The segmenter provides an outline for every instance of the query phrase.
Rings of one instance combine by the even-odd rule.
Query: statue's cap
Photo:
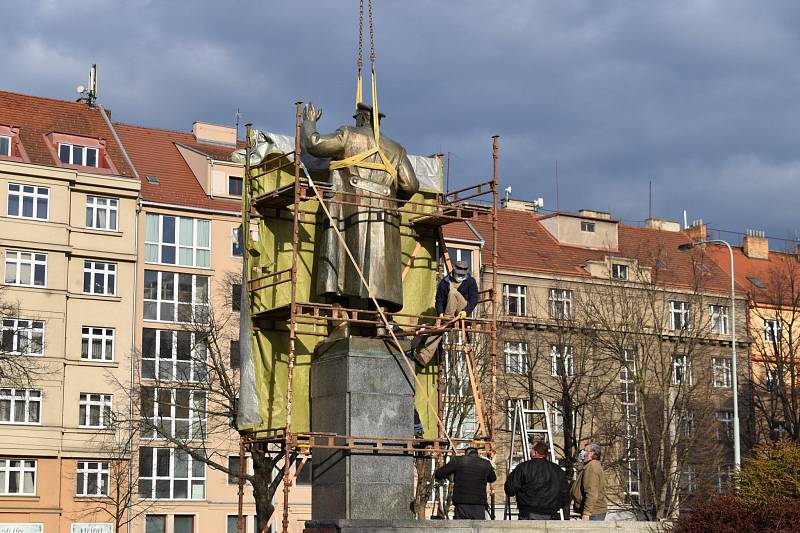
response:
[[[362,102],[358,102],[356,108],[356,113],[361,112],[367,112],[371,114],[372,114],[374,108],[370,105]],[[378,115],[379,117],[380,118],[385,118],[385,114],[381,112],[380,111]],[[355,118],[355,114],[354,117],[352,118]]]

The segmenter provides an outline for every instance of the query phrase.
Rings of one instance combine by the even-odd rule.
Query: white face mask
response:
[[[453,273],[452,277],[456,282],[460,282],[464,280],[467,277],[466,274],[463,274]]]
[[[585,461],[587,457],[587,452],[586,454],[585,450],[581,450],[579,454],[579,457],[581,461]]]

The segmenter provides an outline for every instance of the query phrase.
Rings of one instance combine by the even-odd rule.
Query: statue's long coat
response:
[[[361,198],[359,206],[328,203],[328,207],[351,252],[368,283],[373,296],[390,311],[398,311],[403,307],[402,260],[400,237],[400,216],[395,212],[384,209],[398,206],[398,200],[408,200],[418,191],[419,184],[405,149],[396,142],[381,134],[380,146],[390,163],[397,171],[398,177],[396,187],[392,176],[385,171],[351,167],[343,168],[333,172],[331,178],[334,192],[367,194],[378,197]],[[366,307],[369,295],[324,213],[323,229],[317,244],[317,294],[335,299],[347,305],[362,308]],[[376,146],[372,126],[353,127],[346,126],[329,135],[318,134],[313,120],[303,123],[303,147],[311,155],[341,160],[362,153]],[[385,188],[386,195],[357,188],[354,183],[375,189]],[[344,201],[355,202],[355,196],[344,195]],[[366,161],[380,162],[379,156],[375,154]]]

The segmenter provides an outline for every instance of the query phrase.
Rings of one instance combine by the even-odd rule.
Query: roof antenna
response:
[[[239,108],[237,106],[237,110],[235,114],[235,119],[236,137],[238,142],[239,136],[238,138],[239,131],[239,127],[240,119],[242,115]]]
[[[556,196],[556,212],[560,212],[560,205],[559,182],[559,176],[558,161],[556,158],[555,163],[555,174]]]
[[[652,219],[652,178],[649,182],[648,206],[648,219]]]
[[[83,85],[79,85],[76,90],[79,95],[80,95],[77,101],[86,103],[90,106],[94,106],[97,99],[98,92],[97,87],[97,65],[93,64],[90,70],[89,76],[88,87],[84,87]]]

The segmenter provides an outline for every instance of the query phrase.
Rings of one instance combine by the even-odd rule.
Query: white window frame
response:
[[[561,402],[553,402],[550,404],[551,414],[551,429],[554,434],[563,434],[564,430],[564,417]]]
[[[8,183],[7,215],[11,218],[16,218],[49,221],[49,188],[27,184],[15,183]],[[32,206],[31,216],[27,216],[23,214],[23,207],[25,199],[30,199]],[[12,201],[16,201],[16,205],[17,215],[11,214],[11,209]],[[44,200],[44,213],[40,213],[40,200]]]
[[[733,438],[733,423],[734,419],[732,410],[725,409],[716,411],[717,427],[717,441],[728,441],[732,442]]]
[[[612,263],[611,267],[612,279],[624,281],[629,279],[629,266],[625,264],[621,263]]]
[[[0,471],[5,482],[0,483],[0,495],[5,496],[35,496],[37,487],[37,460],[33,459],[15,458],[0,458]],[[12,474],[16,474],[18,479],[18,486],[20,490],[16,492],[10,492],[9,487]],[[25,474],[33,473],[33,486],[31,491],[25,491]]]
[[[5,249],[5,284],[12,285],[34,287],[47,287],[47,258],[48,254],[44,253]],[[44,278],[41,284],[36,284],[36,269],[43,266]],[[28,266],[30,275],[30,279],[26,282],[22,279],[22,266]],[[9,276],[9,265],[14,265],[15,271],[15,275],[12,280]]]
[[[0,425],[41,425],[42,414],[43,396],[42,390],[38,389],[14,388],[2,388],[0,391],[0,404],[8,404],[9,420],[0,420]],[[22,404],[22,419],[16,418],[18,404]],[[36,420],[32,415],[32,406],[36,404]]]
[[[156,299],[148,298],[146,292],[148,288],[145,284],[144,307],[144,320],[169,323],[203,323],[208,320],[210,305],[210,276],[159,271],[145,270],[145,281],[150,272],[156,274]],[[192,285],[191,303],[180,301],[180,284],[181,276],[190,276]],[[173,290],[173,299],[161,299],[164,291],[164,283],[166,276],[172,276]],[[198,282],[201,278],[206,280],[206,288],[205,301],[197,301],[200,296]],[[181,314],[182,306],[189,306],[191,310],[191,315],[188,320],[184,320]],[[164,306],[172,305],[172,316],[167,316]],[[148,304],[155,307],[155,319],[152,313],[148,312]]]
[[[711,333],[715,334],[724,335],[728,335],[728,306],[712,304],[709,307],[711,326]]]
[[[139,466],[140,470],[139,483],[139,496],[144,499],[165,500],[206,500],[206,465],[201,461],[195,461],[187,450],[173,448],[139,447]],[[176,458],[178,454],[185,456],[186,462],[186,476],[176,477]],[[168,455],[169,459],[168,466],[168,474],[158,474],[158,455]],[[169,497],[156,497],[158,481],[169,483]],[[187,483],[186,497],[175,498],[175,483],[184,481]],[[202,486],[202,495],[194,496],[193,485]],[[142,463],[147,450],[151,450],[150,464]],[[149,495],[143,489],[142,480],[151,484]],[[194,473],[194,466],[197,462],[202,469],[202,476]],[[202,450],[197,450],[202,454]]]
[[[97,461],[76,461],[76,496],[83,497],[94,497],[107,496],[109,487],[109,462]],[[94,478],[96,492],[89,492],[90,478]]]
[[[508,374],[528,374],[528,345],[524,342],[517,342],[505,341],[504,345],[505,365],[505,372]]]
[[[69,143],[58,143],[58,157],[61,162],[67,164],[83,166],[94,168],[99,168],[100,150],[96,147],[92,147]],[[89,151],[94,151],[95,157],[95,165],[90,165],[86,164]],[[64,146],[70,147],[68,161],[63,161],[61,154]],[[80,162],[76,162],[75,160],[76,148],[80,155]]]
[[[514,414],[514,410],[515,404],[517,400],[521,400],[522,402],[523,409],[531,409],[530,405],[531,405],[529,398],[515,398],[506,400],[507,422],[507,428],[510,432],[513,428]]]
[[[146,421],[142,430],[142,439],[164,440],[164,435],[186,441],[196,440],[201,441],[207,437],[207,396],[206,391],[194,390],[183,388],[164,388],[143,386],[141,390],[142,402],[142,418]],[[162,393],[166,395],[164,403],[160,400]],[[178,416],[180,411],[185,409],[185,416]],[[146,411],[145,399],[147,399],[149,409]],[[184,426],[183,430],[179,431],[179,426]],[[178,396],[185,396],[185,401]],[[160,433],[155,427],[161,428]],[[183,406],[184,401],[188,404]]]
[[[211,220],[152,213],[146,213],[145,242],[145,263],[152,264],[158,264],[207,269],[211,269]],[[164,242],[164,218],[174,219],[174,242]],[[182,244],[182,228],[185,220],[191,222],[191,244]],[[208,241],[207,246],[199,242],[199,229],[202,224],[207,226]],[[189,251],[193,260],[189,263],[181,261],[181,251]],[[165,261],[165,251],[173,248],[174,256],[174,262]],[[150,235],[154,223],[158,235],[154,241]]]
[[[511,316],[527,316],[527,286],[514,284],[503,284],[503,298],[505,314]],[[516,303],[517,311],[512,313],[510,309],[512,297]]]
[[[717,484],[718,492],[721,493],[723,492],[733,477],[734,471],[734,465],[730,464],[724,464],[718,466],[718,475]]]
[[[688,494],[693,494],[696,489],[696,475],[695,468],[693,464],[686,464],[682,473],[683,483],[683,490]]]
[[[109,328],[90,326],[82,326],[81,360],[113,362],[115,356],[115,328]],[[95,348],[99,348],[99,354],[96,354]],[[110,348],[110,355],[107,353]]]
[[[692,366],[691,362],[686,355],[673,355],[672,374],[672,385],[687,385],[691,386],[693,382],[692,375]],[[679,378],[679,369],[681,373]]]
[[[197,333],[178,330],[164,330],[153,328],[143,328],[147,331],[154,332],[153,350],[151,354],[149,348],[145,349],[145,345],[143,341],[142,360],[142,380],[174,381],[199,383],[207,380],[207,372],[206,365],[208,354],[208,346],[198,338]],[[179,336],[189,335],[189,354],[179,353]],[[162,353],[162,348],[169,348],[169,353]]]
[[[591,221],[582,220],[581,223],[581,230],[582,232],[593,233],[596,231],[596,223]]]
[[[3,318],[1,324],[3,341],[0,350],[3,353],[11,355],[20,355],[40,357],[44,355],[44,348],[45,330],[44,321],[39,320],[21,319]],[[6,347],[6,337],[11,335],[11,346],[9,351]],[[38,346],[38,350],[34,351],[30,348]]]
[[[232,236],[231,257],[244,257],[244,241],[242,229],[241,225],[236,227],[232,228]],[[238,251],[241,253],[236,253]]]
[[[117,231],[118,227],[118,210],[119,200],[116,198],[92,195],[87,195],[86,208],[86,228],[107,231]],[[105,225],[100,223],[102,213],[105,215]]]
[[[680,421],[680,432],[681,436],[685,439],[690,439],[694,436],[695,432],[695,428],[694,413],[691,411],[684,411]]]
[[[79,422],[78,427],[83,428],[89,428],[102,429],[108,427],[111,421],[112,413],[112,395],[100,393],[80,393],[79,410]],[[92,424],[92,412],[97,411],[98,424]]]
[[[714,357],[712,360],[712,382],[714,387],[719,388],[732,388],[732,359],[729,357]]]
[[[88,294],[104,296],[116,296],[117,264],[97,261],[84,260],[84,272],[83,286],[84,294]],[[100,292],[96,292],[98,282],[101,282]],[[87,289],[87,274],[89,284]]]
[[[674,331],[687,331],[690,327],[690,304],[685,301],[674,301],[670,301],[670,329]]]
[[[779,384],[779,375],[777,369],[768,369],[765,371],[764,384],[767,391],[774,391]]]
[[[555,288],[550,288],[548,301],[549,307],[550,318],[557,320],[572,320],[572,290]]]
[[[574,376],[574,350],[572,346],[564,345],[551,345],[550,353],[551,361],[551,376],[556,377],[570,377]],[[564,375],[560,374],[559,371],[562,367],[564,370]]]
[[[780,342],[782,339],[782,325],[780,319],[764,319],[764,340],[768,342]]]
[[[0,156],[11,157],[12,139],[10,136],[4,135],[0,135],[0,146],[3,145],[2,141],[5,140],[6,142],[7,149],[3,151],[0,151]]]

